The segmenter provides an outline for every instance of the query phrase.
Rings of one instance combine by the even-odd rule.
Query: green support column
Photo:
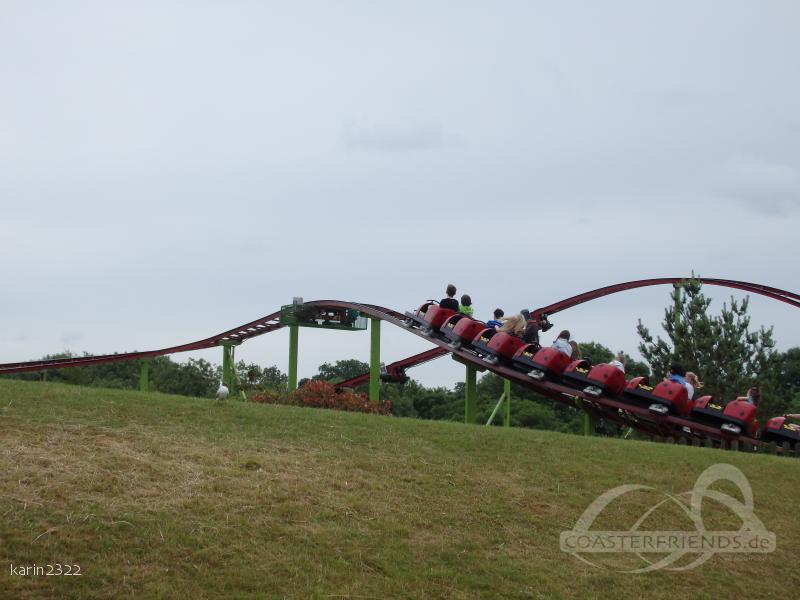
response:
[[[584,411],[583,416],[583,435],[590,436],[594,434],[595,424],[595,418],[588,412]]]
[[[232,393],[233,389],[233,346],[229,343],[222,343],[223,351],[223,373],[222,375],[223,383]]]
[[[477,371],[475,367],[471,365],[466,365],[465,397],[465,423],[470,424],[475,422],[477,411]]]
[[[140,391],[145,392],[149,392],[149,360],[145,359],[140,362],[140,372],[139,387]]]
[[[293,392],[297,387],[298,346],[298,335],[299,327],[296,325],[290,325],[289,355],[288,378],[288,389],[289,393]]]
[[[371,337],[370,350],[370,369],[369,392],[369,400],[376,403],[380,401],[380,326],[381,322],[380,319],[372,318],[370,330]]]
[[[510,427],[510,418],[511,396],[511,381],[507,379],[504,379],[504,388],[505,404],[505,408],[503,416],[503,427]]]

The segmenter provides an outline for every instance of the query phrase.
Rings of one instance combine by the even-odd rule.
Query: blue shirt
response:
[[[677,382],[685,386],[686,386],[686,381],[684,377],[676,374],[670,374],[669,379],[671,381]]]
[[[503,323],[497,320],[493,319],[486,322],[487,327],[492,328],[500,327],[504,324]]]

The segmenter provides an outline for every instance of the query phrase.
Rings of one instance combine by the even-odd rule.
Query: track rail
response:
[[[538,319],[586,302],[619,292],[645,287],[659,285],[673,285],[693,279],[697,280],[704,284],[726,287],[757,294],[789,304],[795,307],[800,307],[800,295],[773,287],[735,280],[698,277],[694,278],[659,278],[638,280],[616,284],[580,294],[531,311],[532,317]]]
[[[436,347],[425,351],[386,365],[386,370],[389,375],[398,376],[404,374],[405,370],[434,360],[448,354],[448,351],[440,347]],[[338,383],[334,384],[335,389],[339,389],[347,387],[356,387],[364,384],[368,382],[370,377],[369,371],[361,374]]]

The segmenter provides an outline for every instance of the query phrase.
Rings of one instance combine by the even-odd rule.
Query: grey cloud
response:
[[[264,240],[251,238],[240,243],[239,248],[240,252],[248,254],[252,253],[265,254],[273,250]]]
[[[393,152],[401,152],[425,150],[433,149],[447,145],[449,141],[457,141],[454,137],[445,135],[440,125],[430,125],[432,124],[405,126],[365,125],[350,121],[344,123],[341,139],[345,147],[351,149],[360,149]]]
[[[772,217],[784,217],[800,208],[800,169],[786,164],[778,164],[759,161],[737,161],[724,169],[722,189],[724,195],[742,202],[750,210],[756,213]]]
[[[60,339],[61,343],[68,344],[82,340],[84,337],[84,333],[72,331],[68,331],[63,333]]]

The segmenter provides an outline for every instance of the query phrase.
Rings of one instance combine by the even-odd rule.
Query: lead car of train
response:
[[[654,419],[668,415],[689,419],[707,426],[718,428],[721,433],[736,436],[741,435],[779,444],[788,443],[793,450],[800,442],[800,425],[789,422],[785,416],[773,417],[761,428],[756,418],[756,406],[742,398],[725,403],[707,395],[690,401],[686,387],[677,382],[665,380],[651,385],[646,377],[637,377],[627,380],[624,371],[611,364],[598,364],[593,366],[585,359],[574,360],[554,348],[541,348],[538,343],[526,343],[519,337],[487,327],[484,323],[452,310],[439,307],[434,301],[428,301],[415,312],[406,312],[404,326],[418,328],[425,336],[436,336],[447,340],[451,349],[472,352],[490,364],[502,364],[523,372],[536,381],[553,381],[582,391],[588,396],[597,398],[604,397],[626,404],[647,409]]]

